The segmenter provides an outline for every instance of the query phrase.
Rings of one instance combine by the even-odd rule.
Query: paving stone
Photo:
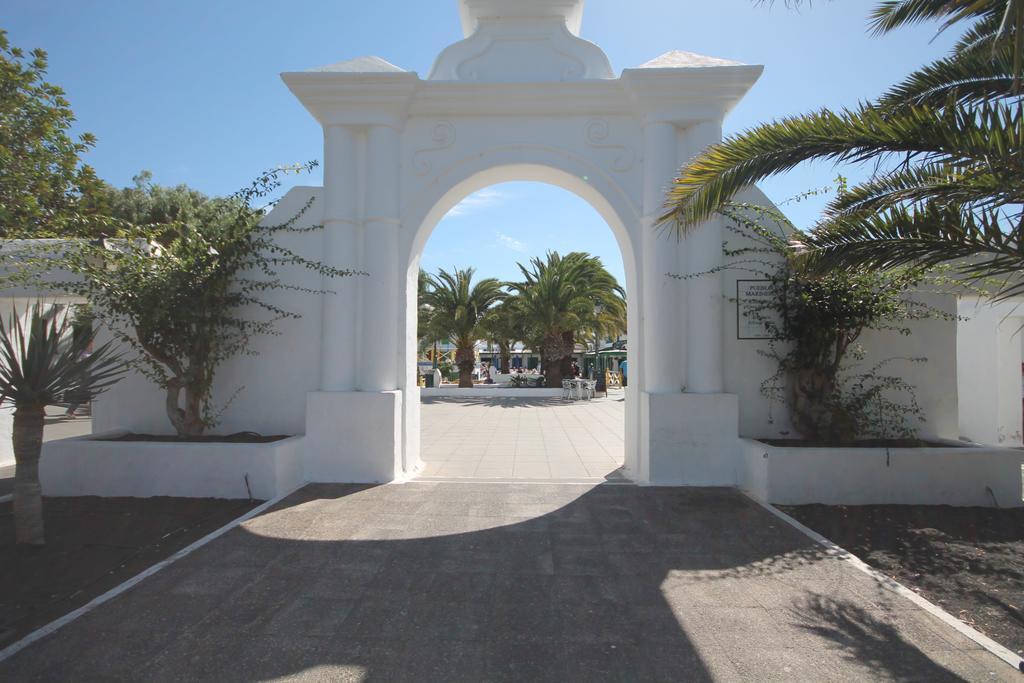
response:
[[[543,642],[537,643],[526,643],[509,640],[498,641],[485,644],[485,668],[486,674],[483,680],[499,682],[504,681],[519,683],[526,681],[533,683],[563,683],[568,680],[581,680],[570,676],[570,669],[567,650],[562,643]]]
[[[806,540],[780,532],[773,517],[732,491],[534,484],[447,484],[416,482],[404,486],[309,486],[279,506],[280,518],[231,532],[1,664],[0,680],[337,680],[540,681],[865,680],[1009,680],[1019,675],[952,629]]]
[[[487,679],[487,660],[485,646],[478,642],[443,640],[423,643],[415,642],[410,645],[399,655],[404,662],[415,662],[415,666],[402,667],[395,671],[390,678],[370,676],[368,680],[390,680],[399,683],[477,683]]]

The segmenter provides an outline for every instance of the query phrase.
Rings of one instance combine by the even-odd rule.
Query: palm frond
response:
[[[863,268],[884,270],[912,264],[925,269],[952,261],[955,269],[968,278],[1001,278],[1006,282],[999,286],[998,298],[1024,292],[1024,283],[1018,277],[1024,269],[1024,248],[1021,241],[1020,215],[1011,221],[999,211],[973,213],[956,206],[940,206],[932,204],[916,210],[897,208],[874,214],[842,216],[803,237],[797,245],[801,261],[813,271],[824,273],[836,268],[848,269]]]
[[[1006,46],[993,53],[988,50],[974,50],[956,54],[936,61],[916,71],[884,94],[878,104],[882,107],[897,107],[909,105],[928,105],[936,107],[946,106],[952,103],[962,105],[978,104],[1011,96],[1014,79],[1013,72],[1013,51]]]
[[[1000,174],[1020,174],[1022,158],[1022,120],[1020,104],[989,103],[971,111],[956,108],[940,110],[927,106],[908,107],[895,111],[865,105],[858,109],[835,113],[828,110],[765,124],[713,146],[683,170],[668,194],[667,210],[661,221],[674,221],[678,230],[684,232],[706,220],[747,186],[811,160],[856,163],[871,160],[878,161],[897,154],[922,164],[939,163],[955,168],[968,168],[984,163]]]
[[[928,164],[915,167],[903,167],[871,179],[839,195],[828,204],[825,211],[825,220],[834,220],[841,216],[863,213],[884,211],[890,208],[925,204],[970,206],[973,211],[983,211],[1018,202],[1024,197],[1024,187],[1018,177],[1008,177],[992,174],[986,167],[959,169],[943,164]]]
[[[1002,15],[1007,0],[885,0],[877,5],[869,15],[869,26],[872,32],[877,35],[883,34],[899,28],[932,20],[944,20],[940,27],[940,31],[961,20],[976,18],[983,18]]]
[[[474,268],[447,270],[441,269],[437,274],[428,276],[428,286],[422,297],[422,303],[430,309],[427,325],[428,335],[433,339],[473,339],[474,344],[479,322],[490,307],[504,298],[502,283],[494,278],[486,278],[473,284]]]

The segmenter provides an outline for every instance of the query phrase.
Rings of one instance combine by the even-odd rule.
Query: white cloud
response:
[[[506,198],[506,195],[500,191],[493,189],[484,189],[469,196],[449,211],[448,216],[465,216],[474,212],[480,209],[489,207],[498,204]]]
[[[526,245],[522,242],[506,234],[496,230],[496,235],[499,246],[519,252],[525,253],[527,249]]]

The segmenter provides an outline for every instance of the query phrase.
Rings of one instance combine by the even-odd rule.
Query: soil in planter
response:
[[[953,448],[968,447],[970,444],[960,444],[952,442],[941,442],[913,439],[879,439],[861,440],[842,445],[830,442],[798,439],[760,438],[756,440],[772,446],[782,447],[827,448]]]
[[[0,503],[0,649],[53,620],[61,617],[257,506],[261,501],[172,498],[121,498],[70,497],[44,499],[44,518],[47,544],[38,548],[15,545],[12,503]]]
[[[840,506],[806,505],[780,508],[868,563],[1016,653],[1024,657],[1024,509],[957,508],[945,506]]]
[[[291,438],[291,435],[263,435],[252,432],[240,432],[235,434],[225,435],[206,435],[187,437],[183,437],[175,435],[161,435],[128,433],[116,436],[111,436],[92,439],[99,441],[146,442],[193,443],[269,443]]]

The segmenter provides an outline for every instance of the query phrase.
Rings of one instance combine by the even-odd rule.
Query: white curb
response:
[[[178,560],[185,557],[246,521],[260,514],[307,484],[303,484],[285,494],[264,503],[175,553],[71,612],[41,627],[0,651],[0,663],[37,641],[53,633],[99,606],[124,592]]]
[[[950,626],[1008,664],[1016,670],[1024,672],[1024,660],[1012,651],[971,627],[915,592],[875,569],[856,556],[825,537],[804,525],[784,512],[767,503],[763,502],[744,492],[746,496],[777,517],[783,520],[834,554],[842,560],[875,579],[881,586],[909,600],[922,609]]]

